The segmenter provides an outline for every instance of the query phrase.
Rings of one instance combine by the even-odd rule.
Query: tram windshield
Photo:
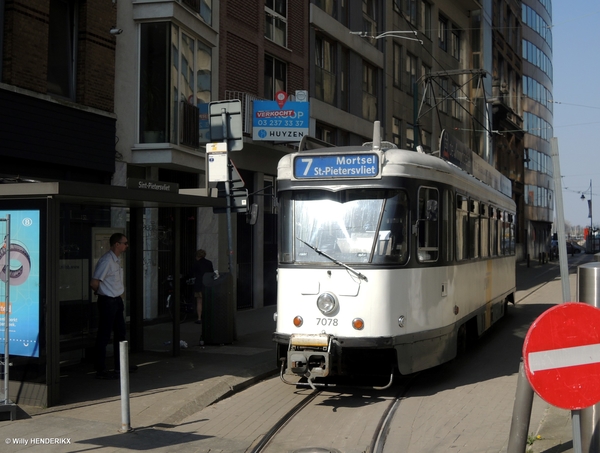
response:
[[[280,262],[312,263],[331,262],[330,259],[317,252],[321,251],[333,258],[347,264],[354,263],[371,263],[392,264],[405,263],[408,257],[407,235],[408,219],[408,200],[405,190],[355,189],[337,192],[319,190],[283,192],[280,199]]]

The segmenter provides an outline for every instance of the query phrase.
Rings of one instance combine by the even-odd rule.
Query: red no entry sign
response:
[[[523,353],[525,372],[532,387],[539,396],[552,405],[565,409],[577,410],[592,406],[600,401],[600,309],[584,303],[565,303],[551,308],[538,317],[531,326],[525,338]]]

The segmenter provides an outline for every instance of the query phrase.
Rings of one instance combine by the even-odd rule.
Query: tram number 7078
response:
[[[316,318],[317,320],[317,325],[328,326],[338,326],[338,319],[334,318]]]

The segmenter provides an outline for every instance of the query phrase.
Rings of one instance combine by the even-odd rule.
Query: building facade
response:
[[[554,214],[554,189],[552,156],[550,140],[553,136],[553,98],[552,94],[553,80],[552,49],[552,0],[522,0],[522,43],[523,77],[522,88],[525,136],[524,140],[525,156],[524,183],[525,227],[527,235],[527,256],[535,260],[542,254],[548,252]]]

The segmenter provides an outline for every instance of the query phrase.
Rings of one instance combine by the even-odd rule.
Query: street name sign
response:
[[[592,406],[600,401],[600,309],[584,303],[571,302],[552,307],[540,315],[530,327],[523,344],[523,358],[526,375],[534,391],[547,402],[557,407],[570,410],[578,410]]]

